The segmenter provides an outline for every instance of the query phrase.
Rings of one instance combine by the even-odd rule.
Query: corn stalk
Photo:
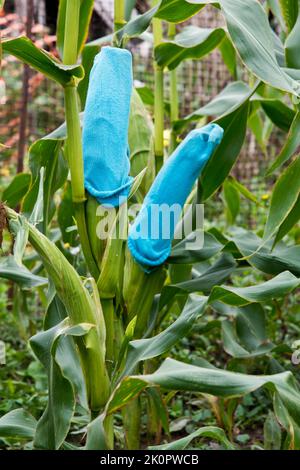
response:
[[[65,97],[65,108],[67,131],[66,151],[71,174],[72,194],[78,230],[84,255],[88,266],[93,277],[97,280],[99,273],[98,268],[93,256],[87,229],[85,215],[85,203],[86,199],[84,187],[83,157],[82,152],[81,129],[79,115],[79,107],[76,80],[74,80],[66,86],[64,91]],[[68,0],[66,7],[65,37],[63,59],[65,65],[74,65],[77,61],[77,53],[79,26],[80,0],[72,1]]]

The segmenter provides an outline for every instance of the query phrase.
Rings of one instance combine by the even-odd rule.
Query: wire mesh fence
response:
[[[3,175],[9,171],[13,173],[16,166],[17,153],[22,102],[22,80],[24,68],[22,64],[12,56],[5,55],[2,59],[1,87],[2,91],[1,95],[0,122],[0,141],[4,146],[1,151],[0,156],[0,170]],[[29,89],[28,120],[26,132],[28,145],[41,136],[58,126],[64,118],[63,105],[63,93],[59,86],[55,83],[45,78],[42,74],[30,70]],[[24,22],[15,14],[8,14],[0,18],[1,35],[5,38],[10,38],[19,36],[24,34]],[[40,46],[49,51],[55,52],[54,46],[56,37],[48,35],[48,29],[41,25],[35,25],[32,30],[33,40]]]

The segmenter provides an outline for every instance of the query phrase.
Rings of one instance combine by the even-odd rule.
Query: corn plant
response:
[[[299,95],[300,65],[297,53],[300,14],[296,2],[247,0],[247,7],[242,0],[159,0],[143,15],[130,19],[130,2],[115,0],[115,28],[112,36],[86,43],[93,6],[93,0],[60,0],[57,33],[58,59],[37,47],[26,36],[2,41],[3,53],[13,55],[60,85],[65,95],[65,119],[59,128],[30,146],[28,156],[31,179],[29,185],[26,173],[18,175],[4,191],[0,208],[0,230],[8,229],[14,239],[14,250],[0,263],[0,275],[15,282],[19,291],[36,290],[45,311],[44,328],[29,340],[32,350],[48,373],[48,404],[41,417],[34,417],[20,408],[0,418],[0,436],[24,438],[38,449],[140,449],[141,417],[146,415],[149,436],[159,438],[156,449],[184,449],[195,438],[210,437],[227,449],[237,448],[232,438],[232,419],[239,398],[261,388],[273,398],[274,421],[282,430],[281,448],[300,449],[300,404],[298,383],[291,372],[271,369],[273,356],[281,347],[269,339],[266,329],[267,315],[265,304],[281,301],[300,285],[299,246],[286,244],[284,238],[299,221],[300,161],[295,154],[299,145]],[[110,44],[110,50],[125,51],[131,38],[140,37],[152,25],[155,88],[149,98],[136,90],[132,91],[128,135],[130,164],[131,168],[124,203],[109,212],[100,197],[87,190],[87,167],[92,168],[89,177],[103,188],[109,180],[110,169],[116,167],[122,178],[127,156],[117,154],[116,145],[118,115],[112,123],[110,160],[97,162],[94,153],[89,154],[90,136],[86,126],[89,114],[95,120],[100,112],[106,117],[115,104],[113,97],[102,110],[96,108],[102,94],[91,97],[93,61],[99,52],[105,53],[104,44]],[[256,233],[234,226],[238,213],[238,201],[241,196],[259,205],[255,196],[231,174],[245,141],[247,129],[252,131],[268,159],[268,138],[275,125],[288,134],[283,147],[275,160],[269,163],[267,176],[276,176],[264,233]],[[188,116],[180,116],[176,69],[185,59],[200,60],[217,47],[234,80],[209,103]],[[191,202],[190,214],[180,214],[180,226],[186,216],[192,219],[190,234],[168,241],[159,262],[152,263],[148,259],[157,246],[148,235],[142,250],[126,232],[138,227],[154,195],[163,203],[175,200],[182,190],[182,199]],[[224,421],[219,426],[202,427],[187,437],[174,442],[162,443],[161,427],[168,442],[167,394],[179,391],[214,396]],[[242,369],[222,369],[204,361],[199,365],[184,363],[165,355],[212,311],[219,319],[217,327],[221,330],[224,350],[232,359],[247,365]],[[214,226],[204,232],[195,225],[195,207],[209,200],[219,191],[224,195],[228,225],[223,231]],[[193,27],[179,28],[178,24],[201,12],[209,3],[224,15],[226,27],[211,29]],[[245,268],[262,274],[263,282],[242,287],[234,285],[235,274]],[[78,413],[85,418],[81,443],[71,444],[70,431]],[[168,111],[172,129],[169,150],[165,149],[163,139],[165,115]],[[271,28],[267,18],[271,8],[282,29],[280,38]],[[195,185],[190,173],[198,157],[206,152],[210,143],[210,153],[197,167]],[[107,240],[100,239],[97,231],[109,213]],[[170,75],[170,107],[165,104],[164,76]],[[188,127],[206,121],[211,124],[196,129],[178,146]],[[266,374],[257,374],[252,362],[256,359],[264,362]],[[203,237],[203,245],[189,246],[200,232]],[[145,202],[138,216],[132,214],[133,205]],[[96,136],[96,147],[104,146],[104,132]],[[121,70],[116,96],[124,86]],[[153,121],[149,111],[149,99],[153,107]],[[196,150],[186,147],[191,141]],[[32,257],[31,247],[39,257]]]

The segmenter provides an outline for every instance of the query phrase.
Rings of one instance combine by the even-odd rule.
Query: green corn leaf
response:
[[[102,414],[89,423],[87,427],[87,439],[86,443],[85,450],[105,450],[109,449],[109,444],[104,422],[105,418],[105,414]]]
[[[237,314],[235,318],[236,330],[238,337],[241,342],[248,350],[253,352],[262,347],[271,343],[268,338],[267,333],[267,323],[266,314],[262,305],[260,304],[249,304],[248,306],[242,307],[237,309]]]
[[[248,0],[246,9],[243,0],[221,0],[220,2],[226,21],[229,33],[243,61],[252,73],[260,79],[276,88],[299,95],[299,85],[292,79],[286,73],[278,64],[274,46],[273,34],[266,14],[258,0]]]
[[[222,445],[228,450],[234,450],[235,448],[233,444],[229,441],[223,429],[213,426],[206,426],[197,430],[185,437],[174,441],[167,444],[153,446],[149,446],[148,449],[153,450],[165,451],[172,450],[174,451],[179,450],[183,450],[187,448],[191,443],[194,439],[204,437],[212,439],[218,441]]]
[[[226,353],[235,358],[251,358],[264,355],[272,351],[276,346],[266,337],[265,330],[265,314],[262,307],[258,304],[252,304],[239,309],[235,319],[235,324],[228,320],[223,320],[221,323],[223,347]]]
[[[147,30],[149,26],[159,7],[159,4],[154,7],[143,14],[138,16],[130,21],[121,29],[116,33],[116,37],[117,37],[120,44],[124,38],[131,38],[138,37]]]
[[[242,184],[233,177],[231,175],[228,179],[230,180],[231,184],[235,187],[237,191],[247,199],[257,204],[259,203],[257,199],[254,194],[253,194]]]
[[[276,245],[295,225],[300,219],[300,193],[296,202],[291,210],[283,222],[280,226],[275,238],[274,243],[274,245]]]
[[[78,81],[83,78],[83,71],[82,67],[77,65],[71,66],[66,66],[59,62],[47,52],[35,46],[32,41],[25,37],[18,37],[20,38],[10,39],[2,41],[2,47],[4,52],[14,56],[51,79],[55,80],[63,86],[65,86],[73,82],[75,77]]]
[[[146,389],[147,396],[149,403],[149,405],[153,411],[155,419],[159,426],[161,424],[164,431],[168,436],[170,435],[168,410],[167,407],[166,402],[162,393],[157,387],[150,387]],[[135,403],[136,401],[132,402]]]
[[[64,367],[66,363],[66,357],[63,358],[63,366],[58,361],[56,354],[59,343],[60,337],[65,336],[72,336],[81,337],[86,335],[96,325],[86,324],[78,324],[75,326],[70,325],[69,318],[65,318],[61,323],[45,331],[39,333],[30,339],[30,344],[35,354],[44,366],[48,373],[49,394],[47,406],[37,425],[34,443],[35,447],[41,449],[59,449],[66,437],[69,430],[71,421],[75,408],[75,398],[73,386],[68,376],[65,372]]]
[[[32,213],[35,204],[39,199],[38,195],[40,184],[43,184],[43,201],[41,201],[42,220],[44,221],[44,231],[54,215],[55,209],[55,205],[53,200],[53,196],[56,191],[63,186],[67,178],[68,172],[68,166],[62,152],[63,139],[51,139],[46,137],[37,141],[30,146],[29,153],[29,165],[32,176],[31,185],[24,199],[22,209],[27,214]],[[44,177],[41,181],[41,169],[44,168]]]
[[[130,20],[131,16],[136,4],[135,0],[125,0],[125,20],[128,21]]]
[[[124,369],[122,372],[122,376],[129,375],[134,371],[139,362],[159,356],[171,349],[179,340],[187,335],[193,326],[197,318],[204,313],[207,302],[207,298],[196,295],[190,295],[180,315],[175,322],[171,324],[168,328],[157,335],[151,338],[129,341],[127,357]]]
[[[263,387],[275,393],[275,397],[280,397],[284,407],[292,417],[296,423],[300,424],[300,408],[299,389],[291,372],[287,372],[271,375],[249,375],[213,368],[200,367],[184,363],[170,359],[166,359],[154,374],[126,377],[123,380],[110,399],[106,409],[107,414],[113,413],[138,395],[148,384],[153,385],[157,385],[166,390],[189,391],[208,394],[225,398],[242,396]]]
[[[22,409],[16,409],[0,417],[0,437],[5,438],[19,439],[23,439],[32,440],[34,436],[36,428],[37,423],[34,417],[27,412]]]
[[[245,101],[238,108],[233,110],[229,115],[220,118],[216,121],[224,130],[224,135],[222,141],[205,167],[200,178],[202,192],[201,197],[202,201],[204,201],[210,197],[216,191],[226,178],[237,159],[245,139],[246,134],[249,105],[249,95],[245,99]],[[216,167],[219,170],[216,172]]]
[[[30,272],[25,266],[18,264],[13,256],[9,254],[0,264],[0,277],[10,280],[18,284],[21,288],[29,289],[37,287],[46,285],[48,281],[45,277],[35,275]]]
[[[180,132],[189,122],[200,119],[205,116],[214,116],[218,117],[224,114],[229,114],[239,103],[243,103],[246,97],[248,96],[250,89],[246,83],[238,81],[229,84],[214,98],[210,102],[205,105],[184,118],[175,122],[174,127],[176,131]]]
[[[266,138],[265,129],[265,123],[262,117],[260,109],[254,104],[252,108],[252,113],[250,110],[250,115],[248,121],[248,125],[254,135],[256,140],[258,144],[265,156],[267,156],[267,147],[268,139]]]
[[[28,240],[28,236],[29,232],[27,227],[26,226],[26,225],[21,222],[16,235],[14,242],[13,251],[13,255],[16,262],[18,264],[21,266],[25,251],[27,246]]]
[[[300,69],[300,62],[298,53],[298,48],[300,37],[300,16],[299,14],[297,20],[285,42],[285,54],[287,67],[294,69]],[[295,0],[294,4],[298,3]],[[298,9],[298,4],[297,7]]]
[[[184,0],[159,0],[155,6],[143,14],[129,21],[122,29],[117,32],[117,37],[120,42],[124,38],[130,38],[139,36],[146,31],[154,17],[169,21],[169,22],[178,23],[185,21],[194,15],[202,9],[205,5],[192,5],[188,2]]]
[[[297,202],[300,192],[300,157],[297,157],[281,175],[277,181],[273,190],[269,212],[264,232],[264,241],[268,240],[275,234],[291,212]]]
[[[240,209],[240,201],[239,192],[229,179],[226,179],[223,185],[223,188],[224,200],[226,204],[226,213],[227,221],[229,225],[233,225],[239,213]]]
[[[292,30],[297,20],[298,14],[298,1],[296,0],[280,0],[278,1],[280,9],[280,10],[286,26],[287,30],[290,31]]]
[[[257,269],[267,274],[276,275],[284,271],[289,271],[296,276],[300,278],[300,246],[287,246],[283,243],[277,244],[272,250],[273,240],[263,245],[263,240],[254,233],[240,228],[238,230],[234,230],[231,239],[239,250],[240,254],[236,255],[239,257],[246,257],[248,262]]]
[[[258,0],[247,0],[247,7],[244,0],[220,0],[216,3],[220,5],[226,21],[229,34],[242,60],[246,66],[257,78],[274,87],[293,94],[299,96],[299,84],[288,75],[278,64],[274,46],[274,42],[273,33],[269,23],[268,18],[261,4]],[[192,5],[201,5],[211,3],[211,0],[186,0]]]
[[[220,44],[225,37],[225,32],[222,28],[210,29],[199,28],[195,26],[189,26],[177,35],[173,41],[168,41],[158,45],[155,49],[155,59],[159,66],[166,67],[170,70],[175,69],[183,61],[187,59],[199,59],[210,53],[213,50]]]
[[[160,298],[159,307],[161,309],[173,299],[175,295],[183,295],[187,293],[198,292],[209,292],[216,284],[220,284],[226,280],[234,271],[236,267],[236,263],[233,257],[230,253],[224,253],[212,266],[202,273],[198,273],[198,276],[193,279],[175,284],[166,285],[162,291]]]
[[[145,105],[153,107],[154,105],[154,94],[152,90],[148,87],[146,86],[142,86],[137,88],[136,87],[136,91],[139,95]],[[164,109],[166,114],[170,115],[170,104],[169,102],[165,100],[164,103]]]
[[[276,159],[267,171],[267,177],[274,172],[290,159],[298,149],[300,145],[300,112],[297,112],[290,127],[289,132],[282,149]]]
[[[184,21],[190,18],[200,11],[205,5],[191,5],[188,1],[182,0],[163,0],[159,2],[157,12],[155,13],[155,17],[165,20],[170,22],[177,23]],[[209,0],[208,4],[209,3],[213,3],[215,0]]]
[[[147,168],[146,166],[134,179],[129,193],[128,200],[129,200],[134,196],[136,195],[143,182],[145,176],[147,172]]]
[[[291,292],[300,285],[300,280],[288,271],[284,271],[272,279],[261,284],[247,287],[237,288],[230,286],[215,286],[212,291],[209,297],[209,303],[212,303],[216,301],[220,301],[226,304],[236,306],[243,306],[251,303],[260,302],[264,302],[283,297]]]
[[[104,36],[101,36],[101,37],[87,43],[86,43],[85,47],[93,47],[95,46],[100,47],[112,43],[114,36],[113,32]],[[143,34],[141,36],[141,40],[143,35]],[[145,34],[147,34],[148,33],[143,33]]]
[[[119,374],[126,358],[129,342],[133,339],[135,330],[137,317],[135,316],[128,324],[126,327],[119,354],[116,363],[114,374],[116,376]]]
[[[300,443],[300,429],[299,424],[297,424],[288,411],[284,405],[283,401],[281,399],[278,395],[275,395],[274,400],[274,410],[277,418],[282,427],[287,431],[288,436],[282,446],[284,450],[290,450],[299,449]]]
[[[83,374],[80,364],[80,361],[73,336],[68,335],[64,335],[60,337],[58,347],[56,350],[55,355],[57,363],[59,364],[64,375],[67,378],[74,388],[77,397],[82,407],[88,410],[88,406],[85,385]],[[56,294],[56,292],[51,283],[47,297],[48,305],[46,315],[44,321],[44,331],[54,327],[63,321],[67,317],[67,313],[63,304]]]
[[[229,39],[228,35],[226,35],[221,43],[220,42],[219,49],[223,60],[227,68],[234,80],[238,79],[237,78],[237,56],[236,51],[233,45],[231,40]]]
[[[29,222],[36,226],[40,225],[43,221],[43,216],[44,194],[44,167],[41,167],[40,172],[39,184],[38,187],[37,196],[29,218]]]
[[[281,446],[281,430],[278,421],[275,416],[274,413],[270,412],[269,413],[264,425],[264,449],[267,450],[280,450]]]
[[[2,193],[2,199],[9,207],[15,208],[20,202],[27,192],[29,188],[31,180],[30,174],[26,173],[18,173],[12,181]]]
[[[294,120],[296,115],[295,111],[288,107],[288,106],[278,99],[271,99],[257,98],[260,102],[261,106],[266,114],[273,123],[279,128],[285,132],[288,132]],[[254,99],[257,97],[255,95]]]
[[[99,51],[99,46],[89,46],[83,48],[82,55],[82,66],[84,70],[84,78],[79,82],[78,87],[78,92],[81,102],[81,108],[84,109],[86,101],[88,89],[90,74],[91,70],[93,66],[95,56]]]
[[[282,68],[286,67],[285,51],[284,46],[279,36],[277,36],[277,35],[273,29],[272,30],[273,42],[276,58],[278,63]]]
[[[204,242],[203,247],[199,248],[195,247],[189,249],[189,244],[195,242],[197,234],[193,231],[189,236],[174,246],[170,255],[167,262],[171,264],[191,264],[208,260],[220,252],[223,246],[212,234],[205,232],[204,235]]]

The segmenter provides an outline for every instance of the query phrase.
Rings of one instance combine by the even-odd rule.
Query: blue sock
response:
[[[175,228],[179,220],[185,202],[202,170],[217,146],[221,142],[224,130],[218,125],[212,123],[202,128],[191,131],[170,157],[160,171],[152,185],[146,197],[139,213],[129,232],[128,247],[135,260],[146,269],[161,265],[168,257],[171,251],[171,246],[174,235]],[[165,207],[166,212],[162,211]]]
[[[131,95],[133,86],[132,69],[132,57],[130,52],[124,49],[109,47],[103,47],[95,59],[91,74],[84,116],[83,135],[84,173],[86,189],[101,205],[118,207],[121,201],[127,198],[133,178],[129,176],[130,165],[128,151],[128,131]]]

